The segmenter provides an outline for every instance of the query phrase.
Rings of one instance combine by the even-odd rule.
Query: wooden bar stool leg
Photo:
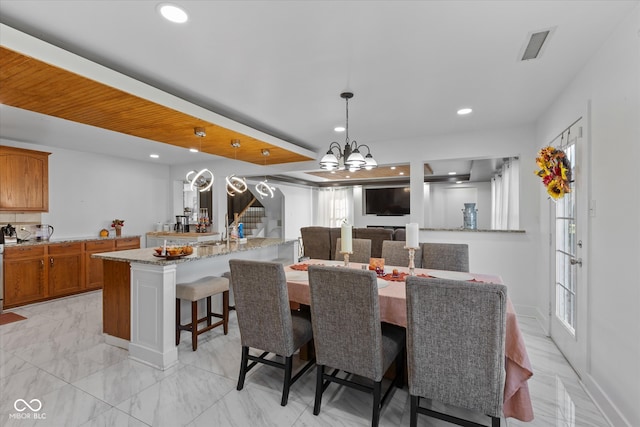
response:
[[[193,301],[192,304],[192,321],[191,325],[192,339],[192,347],[193,351],[196,351],[197,347],[198,325],[198,318],[197,301]]]
[[[228,334],[229,312],[229,291],[224,291],[223,294],[223,325],[224,335]]]
[[[182,301],[178,298],[176,298],[176,346],[179,345],[180,339],[180,334],[181,330],[180,328],[181,322],[180,305],[180,301]]]
[[[211,326],[212,322],[212,300],[210,295],[206,300],[207,300],[207,326]]]

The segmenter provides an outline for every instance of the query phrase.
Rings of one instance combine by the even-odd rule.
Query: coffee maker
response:
[[[175,231],[178,233],[188,233],[189,231],[189,216],[187,215],[176,215],[176,220]]]
[[[13,244],[17,243],[17,236],[16,229],[10,224],[6,224],[8,225],[0,228],[0,233],[2,234],[3,238],[5,244]]]

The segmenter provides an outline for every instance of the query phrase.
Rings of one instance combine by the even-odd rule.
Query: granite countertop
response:
[[[178,233],[180,232],[166,232],[147,232],[146,235],[152,237],[158,237],[181,238],[196,238],[206,236],[216,236],[220,234],[219,232],[198,233],[194,232]]]
[[[492,229],[466,229],[461,227],[459,228],[420,228],[421,231],[442,231],[465,232],[479,232],[500,233],[525,233],[525,230],[514,230]]]
[[[103,237],[95,236],[65,237],[53,238],[47,241],[45,240],[38,240],[34,239],[14,244],[5,244],[5,248],[10,247],[16,247],[33,246],[53,244],[68,243],[89,241],[104,240],[112,240],[128,238],[140,238],[140,235],[123,235],[119,236],[113,236]]]
[[[231,243],[228,249],[225,244],[201,243],[193,246],[193,254],[175,259],[167,259],[155,256],[155,248],[150,248],[136,249],[112,252],[101,253],[92,255],[93,258],[99,258],[114,261],[161,265],[176,264],[195,261],[225,255],[236,252],[249,251],[266,247],[279,245],[296,242],[296,239],[262,238],[248,239],[246,244]]]

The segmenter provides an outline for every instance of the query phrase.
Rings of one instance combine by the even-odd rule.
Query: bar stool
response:
[[[223,277],[208,276],[186,283],[178,283],[176,286],[176,346],[180,341],[180,331],[185,330],[190,331],[192,335],[192,345],[193,351],[197,351],[197,337],[201,334],[221,325],[223,325],[225,336],[228,332],[229,306],[229,280]],[[181,324],[180,304],[181,299],[191,301],[191,309],[192,319],[191,323],[184,325]],[[212,313],[211,296],[222,293],[223,299],[223,314]],[[198,320],[197,302],[205,298],[207,301],[207,314]],[[207,326],[199,330],[197,325],[206,320]],[[212,324],[212,317],[221,318],[222,320]]]

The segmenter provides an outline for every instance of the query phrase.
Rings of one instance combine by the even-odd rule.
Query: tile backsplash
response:
[[[42,214],[38,212],[17,213],[15,212],[0,212],[0,225],[13,224],[11,225],[17,226],[23,224],[40,224],[41,222]]]

